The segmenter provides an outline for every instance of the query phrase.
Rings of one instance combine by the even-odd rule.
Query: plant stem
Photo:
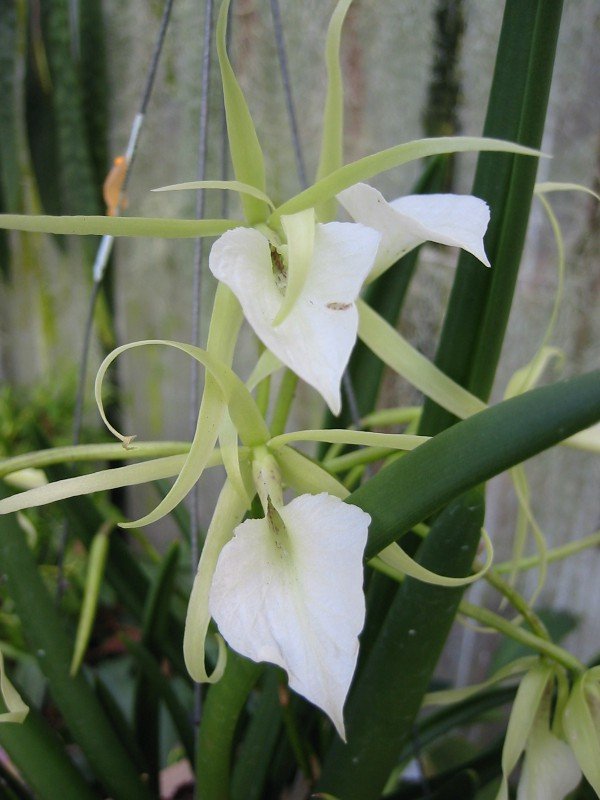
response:
[[[291,370],[286,369],[283,376],[276,403],[270,428],[272,437],[279,435],[284,433],[288,417],[295,394],[298,378]]]
[[[461,601],[459,608],[460,613],[485,625],[493,628],[527,647],[531,648],[561,664],[568,670],[578,673],[583,673],[586,668],[576,657],[557,645],[519,627],[490,610],[478,607],[466,601]]]

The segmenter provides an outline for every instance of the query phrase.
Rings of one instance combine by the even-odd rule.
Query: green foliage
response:
[[[326,464],[332,473],[296,453],[286,465],[299,484],[330,490],[372,517],[365,554],[368,610],[357,672],[345,708],[347,744],[338,739],[328,717],[289,690],[282,670],[249,661],[230,648],[222,680],[198,691],[187,673],[181,652],[190,579],[185,568],[193,528],[187,510],[175,504],[192,488],[219,435],[220,457],[240,497],[253,494],[248,465],[274,434],[284,432],[298,378],[286,372],[268,431],[260,411],[269,406],[270,371],[264,373],[259,404],[229,368],[242,314],[230,290],[219,289],[207,350],[166,341],[206,364],[210,371],[193,448],[185,457],[183,486],[159,482],[160,508],[142,520],[164,523],[161,512],[171,513],[184,541],[160,553],[127,522],[117,496],[77,496],[45,509],[0,518],[0,642],[15,686],[32,708],[23,725],[0,724],[0,745],[23,778],[21,785],[0,762],[0,798],[143,800],[159,796],[161,771],[184,753],[195,775],[199,800],[274,800],[292,785],[340,800],[407,800],[493,797],[501,768],[501,743],[489,736],[490,746],[470,743],[461,731],[471,725],[497,727],[516,687],[499,685],[422,716],[423,696],[436,686],[435,669],[460,605],[464,586],[448,588],[405,577],[400,584],[372,568],[386,569],[383,551],[397,543],[422,566],[442,577],[467,578],[482,567],[475,563],[485,511],[484,482],[600,420],[600,373],[595,372],[521,394],[456,422],[448,409],[425,399],[419,430],[433,437],[409,452],[355,450],[346,464],[332,460],[349,444],[376,441],[333,431]],[[511,146],[475,138],[426,140],[397,146],[344,166],[340,34],[349,1],[337,3],[327,37],[328,89],[320,166],[316,183],[269,214],[263,155],[247,103],[226,51],[229,1],[222,2],[216,34],[235,178],[255,188],[241,195],[247,224],[272,225],[271,238],[292,230],[288,214],[307,210],[295,252],[302,252],[298,295],[312,265],[313,206],[331,217],[336,191],[377,173],[425,156],[430,157],[414,192],[435,194],[449,175],[448,153],[481,149],[473,193],[488,200],[494,214],[485,245],[495,268],[487,272],[462,253],[438,348],[437,363],[445,374],[483,400],[489,396],[512,302],[533,190],[537,159],[511,152]],[[0,206],[2,227],[59,234],[185,237],[217,236],[241,225],[237,220],[173,220],[102,216],[100,189],[107,165],[106,60],[101,0],[80,3],[79,31],[72,30],[69,0],[28,3],[27,51],[20,63],[17,3],[0,6]],[[484,134],[535,148],[541,143],[562,3],[507,1]],[[0,389],[0,457],[70,441],[74,387],[71,378],[26,392]],[[504,639],[490,672],[524,655],[522,641],[561,666],[555,706],[581,667],[575,658],[560,660],[556,643],[577,623],[569,614],[535,614],[528,608],[521,625],[503,619]],[[398,322],[411,280],[417,275],[419,253],[415,249],[367,288],[364,300],[392,327]],[[360,414],[375,410],[385,364],[361,343],[349,363]],[[25,110],[24,130],[43,216],[23,216],[17,117],[20,90]],[[74,465],[39,462],[50,482],[76,476]],[[425,782],[413,783],[402,776],[417,752],[426,767]],[[218,658],[211,629],[204,654],[209,674]],[[351,413],[346,407],[338,420],[328,415],[325,426],[348,427]],[[505,587],[505,596],[521,612],[527,604],[514,589]],[[387,461],[373,477],[364,471],[369,458]],[[267,504],[265,516],[277,530],[277,509]],[[254,498],[249,515],[262,520],[261,504]],[[17,491],[9,482],[0,484],[1,498]],[[25,68],[24,88],[15,86],[19,65]],[[6,240],[1,239],[0,268],[7,264]],[[245,448],[241,467],[237,434]],[[81,634],[75,627],[83,603]],[[227,542],[231,529],[217,532]],[[223,188],[215,180],[202,188]],[[103,369],[127,344],[104,361]],[[75,642],[77,670],[71,669]],[[332,582],[339,564],[330,564]],[[198,729],[194,716],[203,706]]]

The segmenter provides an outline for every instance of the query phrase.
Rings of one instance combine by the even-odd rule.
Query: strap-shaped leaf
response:
[[[230,151],[236,180],[254,187],[264,194],[265,188],[265,171],[263,154],[247,104],[228,57],[226,40],[227,22],[230,0],[222,0],[216,28],[217,51],[221,74]],[[246,193],[242,198],[244,212],[248,222],[252,224],[265,220],[269,213],[268,204]]]
[[[470,488],[550,447],[600,420],[600,370],[534,390],[498,404],[453,426],[388,466],[350,496],[349,501],[361,506],[372,518],[366,552],[367,559],[375,555],[413,525],[423,520],[450,501]]]

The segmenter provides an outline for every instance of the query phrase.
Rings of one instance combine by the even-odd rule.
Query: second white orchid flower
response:
[[[209,601],[210,612],[224,638],[233,649],[252,660],[272,662],[288,671],[290,687],[326,712],[333,722],[341,738],[345,739],[343,707],[356,666],[359,646],[358,635],[364,626],[365,604],[363,592],[363,556],[371,517],[360,509],[328,494],[301,495],[285,506],[282,501],[277,465],[272,456],[268,456],[255,468],[255,482],[265,510],[265,519],[248,519],[236,527],[233,538],[222,548],[213,577]]]

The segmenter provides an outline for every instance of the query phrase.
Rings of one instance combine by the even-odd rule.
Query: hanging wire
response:
[[[284,90],[286,104],[291,131],[298,176],[302,189],[306,188],[308,184],[306,170],[301,146],[289,73],[280,8],[278,0],[270,0],[270,4],[274,27],[276,44],[280,69]]]
[[[72,438],[72,444],[77,445],[80,440],[83,421],[84,400],[95,310],[102,282],[114,243],[114,236],[106,235],[102,237],[97,251],[93,267],[93,285],[90,293],[83,337],[83,345],[79,365]],[[119,214],[122,198],[128,183],[137,148],[139,138],[152,92],[170,18],[174,0],[166,0],[159,30],[150,63],[139,109],[132,124],[125,156],[126,171],[122,182],[114,211],[115,215]],[[57,559],[57,599],[61,598],[64,588],[64,562],[69,534],[68,526],[64,525],[60,541]],[[74,9],[78,11],[78,6],[73,2],[70,7],[72,15]]]
[[[274,27],[276,45],[285,98],[292,138],[298,176],[302,189],[306,188],[308,184],[305,166],[293,98],[287,58],[279,0],[270,0],[270,4]],[[343,373],[342,384],[353,425],[360,426],[361,416],[351,378],[348,369]]]
[[[79,444],[82,424],[85,388],[95,308],[100,288],[113,247],[115,236],[104,235],[98,248],[93,267],[93,286],[90,296],[84,336],[84,343],[80,363],[73,431],[73,444]],[[128,185],[140,135],[151,96],[170,18],[174,0],[166,0],[159,30],[150,63],[139,109],[133,121],[125,154],[126,171],[120,189],[115,214],[119,214],[123,195]]]
[[[211,46],[213,23],[213,0],[205,0],[204,17],[203,52],[201,70],[201,84],[197,180],[204,180],[206,176],[207,140],[209,109],[209,97],[211,62]],[[195,346],[200,346],[201,330],[202,271],[204,257],[204,240],[198,237],[194,243],[193,270],[192,325],[191,341]],[[190,516],[191,572],[193,581],[199,560],[199,502],[200,496],[198,482],[192,488]],[[194,359],[191,366],[189,410],[190,437],[194,437],[199,405],[199,382],[200,372],[199,365]],[[193,728],[197,740],[202,710],[201,686],[195,683],[194,689]],[[203,219],[205,212],[205,194],[203,190],[198,190],[196,198],[196,219]]]

